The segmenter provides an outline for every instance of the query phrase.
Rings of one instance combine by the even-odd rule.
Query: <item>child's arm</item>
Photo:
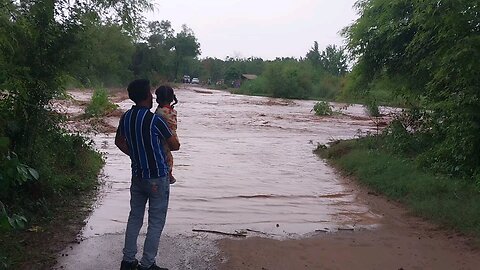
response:
[[[156,114],[161,116],[166,122],[168,126],[174,135],[176,136],[177,124],[177,112],[173,109],[166,107],[158,107],[155,112]]]
[[[177,127],[177,114],[176,110],[172,109],[170,114],[168,122],[171,129],[172,130],[176,133]]]
[[[179,150],[180,146],[180,144],[176,136],[172,136],[166,140],[167,143],[170,150],[171,151],[175,151]]]
[[[162,108],[162,115],[166,120],[169,127],[172,131],[176,132],[177,128],[177,113],[174,109],[166,108]]]

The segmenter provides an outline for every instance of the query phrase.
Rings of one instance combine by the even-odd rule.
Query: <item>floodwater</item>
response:
[[[221,91],[203,91],[193,88],[185,88],[175,90],[180,103],[176,107],[178,114],[178,133],[181,143],[181,150],[174,153],[174,172],[177,182],[171,186],[171,200],[164,234],[167,242],[178,236],[198,240],[199,235],[191,229],[217,230],[225,232],[248,231],[248,235],[275,237],[298,237],[307,236],[318,229],[334,231],[340,228],[370,228],[379,224],[380,217],[370,211],[368,207],[356,198],[356,191],[349,187],[335,171],[312,152],[318,143],[325,144],[332,140],[350,138],[369,132],[376,132],[375,124],[366,115],[361,105],[348,107],[342,114],[330,117],[318,117],[311,111],[315,101],[297,101],[236,95]],[[96,251],[115,249],[115,260],[121,259],[121,251],[129,208],[130,160],[114,146],[114,134],[95,136],[97,147],[106,154],[107,159],[103,174],[105,183],[95,207],[81,234],[84,241],[70,252],[77,255],[95,254],[102,257]],[[128,109],[133,104],[127,100],[118,103],[122,109]],[[60,265],[74,267],[74,260],[61,260]],[[119,236],[100,247],[100,243],[113,235]],[[117,125],[118,119],[110,119],[113,125]]]

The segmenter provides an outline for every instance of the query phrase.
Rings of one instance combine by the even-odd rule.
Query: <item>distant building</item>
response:
[[[241,80],[236,82],[238,83],[238,84],[237,88],[246,81],[253,80],[254,80],[259,76],[252,74],[242,74],[241,76]]]
[[[242,81],[247,80],[254,80],[259,76],[252,74],[242,74],[241,77]]]

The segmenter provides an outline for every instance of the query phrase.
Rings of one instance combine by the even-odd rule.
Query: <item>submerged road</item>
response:
[[[297,101],[237,95],[195,88],[184,88],[175,90],[180,103],[176,107],[179,115],[178,134],[182,145],[180,151],[174,153],[174,171],[177,181],[171,188],[171,198],[165,230],[161,240],[157,264],[174,269],[215,269],[224,258],[218,256],[217,240],[222,236],[191,232],[193,228],[229,232],[247,232],[249,236],[259,236],[278,239],[307,237],[315,234],[315,230],[320,229],[334,232],[340,228],[373,229],[380,223],[381,216],[371,211],[366,204],[356,199],[356,191],[349,188],[339,176],[312,152],[318,143],[326,143],[333,139],[351,138],[369,131],[375,133],[375,124],[366,116],[362,106],[351,106],[338,115],[331,117],[318,117],[311,111],[315,101]],[[94,140],[98,148],[107,155],[102,178],[105,182],[94,209],[80,235],[80,243],[69,246],[60,254],[57,269],[113,269],[118,268],[122,255],[123,240],[129,208],[130,160],[114,146],[114,133],[96,136]],[[118,103],[123,110],[130,108],[133,103],[127,99]],[[139,241],[139,247],[143,242],[146,226],[143,227]],[[119,118],[108,119],[115,127]]]

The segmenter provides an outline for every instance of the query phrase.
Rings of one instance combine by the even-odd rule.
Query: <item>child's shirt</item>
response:
[[[176,137],[177,125],[177,111],[174,109],[169,105],[166,105],[162,107],[158,106],[155,112],[158,115],[162,116],[163,118],[167,123],[169,127]]]

